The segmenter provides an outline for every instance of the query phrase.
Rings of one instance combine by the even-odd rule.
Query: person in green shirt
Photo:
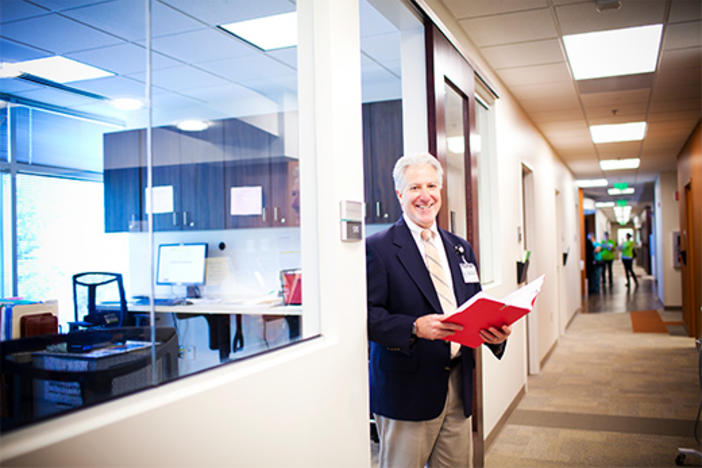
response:
[[[621,256],[625,271],[627,281],[626,286],[629,287],[630,285],[630,276],[632,277],[636,286],[638,287],[638,281],[636,276],[633,271],[633,259],[635,255],[634,250],[635,244],[631,239],[632,235],[628,233],[626,235],[626,241],[622,243],[619,247],[621,251]]]
[[[608,283],[610,287],[613,286],[612,264],[615,257],[616,243],[609,238],[609,233],[604,231],[604,238],[600,244],[601,250],[601,259],[603,264],[602,271],[602,284],[605,285]],[[607,276],[609,279],[607,282]]]

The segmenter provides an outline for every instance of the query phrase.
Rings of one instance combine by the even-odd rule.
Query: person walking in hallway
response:
[[[599,294],[600,290],[600,271],[596,256],[599,252],[600,248],[594,241],[595,238],[594,233],[588,233],[586,240],[586,273],[588,281],[588,294]]]
[[[461,329],[459,325],[442,322],[442,314],[450,312],[481,290],[474,253],[468,242],[438,227],[436,217],[441,206],[442,166],[430,153],[400,157],[394,166],[393,175],[396,192],[403,214],[391,227],[368,238],[366,244],[367,265],[368,331],[370,346],[370,404],[376,420],[380,439],[379,468],[437,467],[456,468],[472,466],[472,446],[471,423],[473,391],[472,371],[475,364],[472,349],[442,339]],[[481,331],[481,336],[495,356],[502,358],[511,327],[505,326]]]
[[[632,236],[629,232],[626,235],[626,241],[620,245],[621,255],[622,262],[624,266],[626,277],[626,286],[630,288],[630,277],[633,278],[634,283],[638,288],[638,281],[636,276],[633,270],[633,260],[635,256],[634,247],[634,242],[631,240]]]
[[[617,247],[615,242],[609,238],[609,233],[604,231],[604,238],[599,245],[601,249],[602,269],[602,284],[605,285],[608,283],[610,287],[613,286],[612,266],[615,255],[614,253]]]

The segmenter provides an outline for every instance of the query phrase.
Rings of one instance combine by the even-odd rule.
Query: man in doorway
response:
[[[616,243],[609,238],[609,233],[604,231],[604,238],[599,245],[601,249],[602,271],[602,283],[604,287],[608,283],[611,288],[613,285],[612,266],[614,258],[614,253],[616,249]],[[609,281],[606,280],[608,276]]]
[[[399,158],[393,171],[396,192],[403,211],[402,217],[388,229],[367,238],[368,328],[370,344],[370,388],[371,410],[375,415],[380,441],[379,468],[432,467],[472,467],[471,415],[472,411],[474,358],[472,349],[442,340],[462,327],[443,322],[441,317],[481,290],[473,250],[468,242],[438,227],[435,221],[441,206],[442,167],[432,155],[424,153]],[[481,330],[481,336],[498,359],[503,355],[510,326]]]
[[[626,233],[626,240],[620,245],[621,255],[622,262],[624,266],[626,277],[626,284],[627,288],[630,287],[630,277],[633,278],[636,287],[638,287],[638,281],[636,276],[633,270],[633,260],[635,256],[635,246],[630,233]]]
[[[588,233],[586,240],[586,273],[588,281],[588,294],[599,294],[600,290],[600,266],[597,257],[599,255],[600,247],[595,242],[595,237],[594,233]]]

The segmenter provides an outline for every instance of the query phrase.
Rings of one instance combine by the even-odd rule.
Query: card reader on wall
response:
[[[363,237],[363,203],[361,202],[344,200],[340,202],[340,213],[341,241],[361,241]]]

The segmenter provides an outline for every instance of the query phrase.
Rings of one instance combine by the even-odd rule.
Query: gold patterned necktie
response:
[[[446,274],[445,270],[442,265],[438,252],[432,241],[434,233],[430,229],[425,229],[421,231],[421,236],[424,243],[425,262],[444,314],[451,314],[456,308],[456,303],[453,291],[450,285],[450,276]],[[451,341],[451,357],[455,357],[460,349],[460,344]]]
[[[421,236],[424,242],[425,258],[426,265],[431,277],[432,282],[438,295],[443,313],[448,314],[453,312],[456,307],[456,302],[448,279],[440,260],[439,254],[432,241],[433,233],[430,229],[426,229],[421,232]]]

